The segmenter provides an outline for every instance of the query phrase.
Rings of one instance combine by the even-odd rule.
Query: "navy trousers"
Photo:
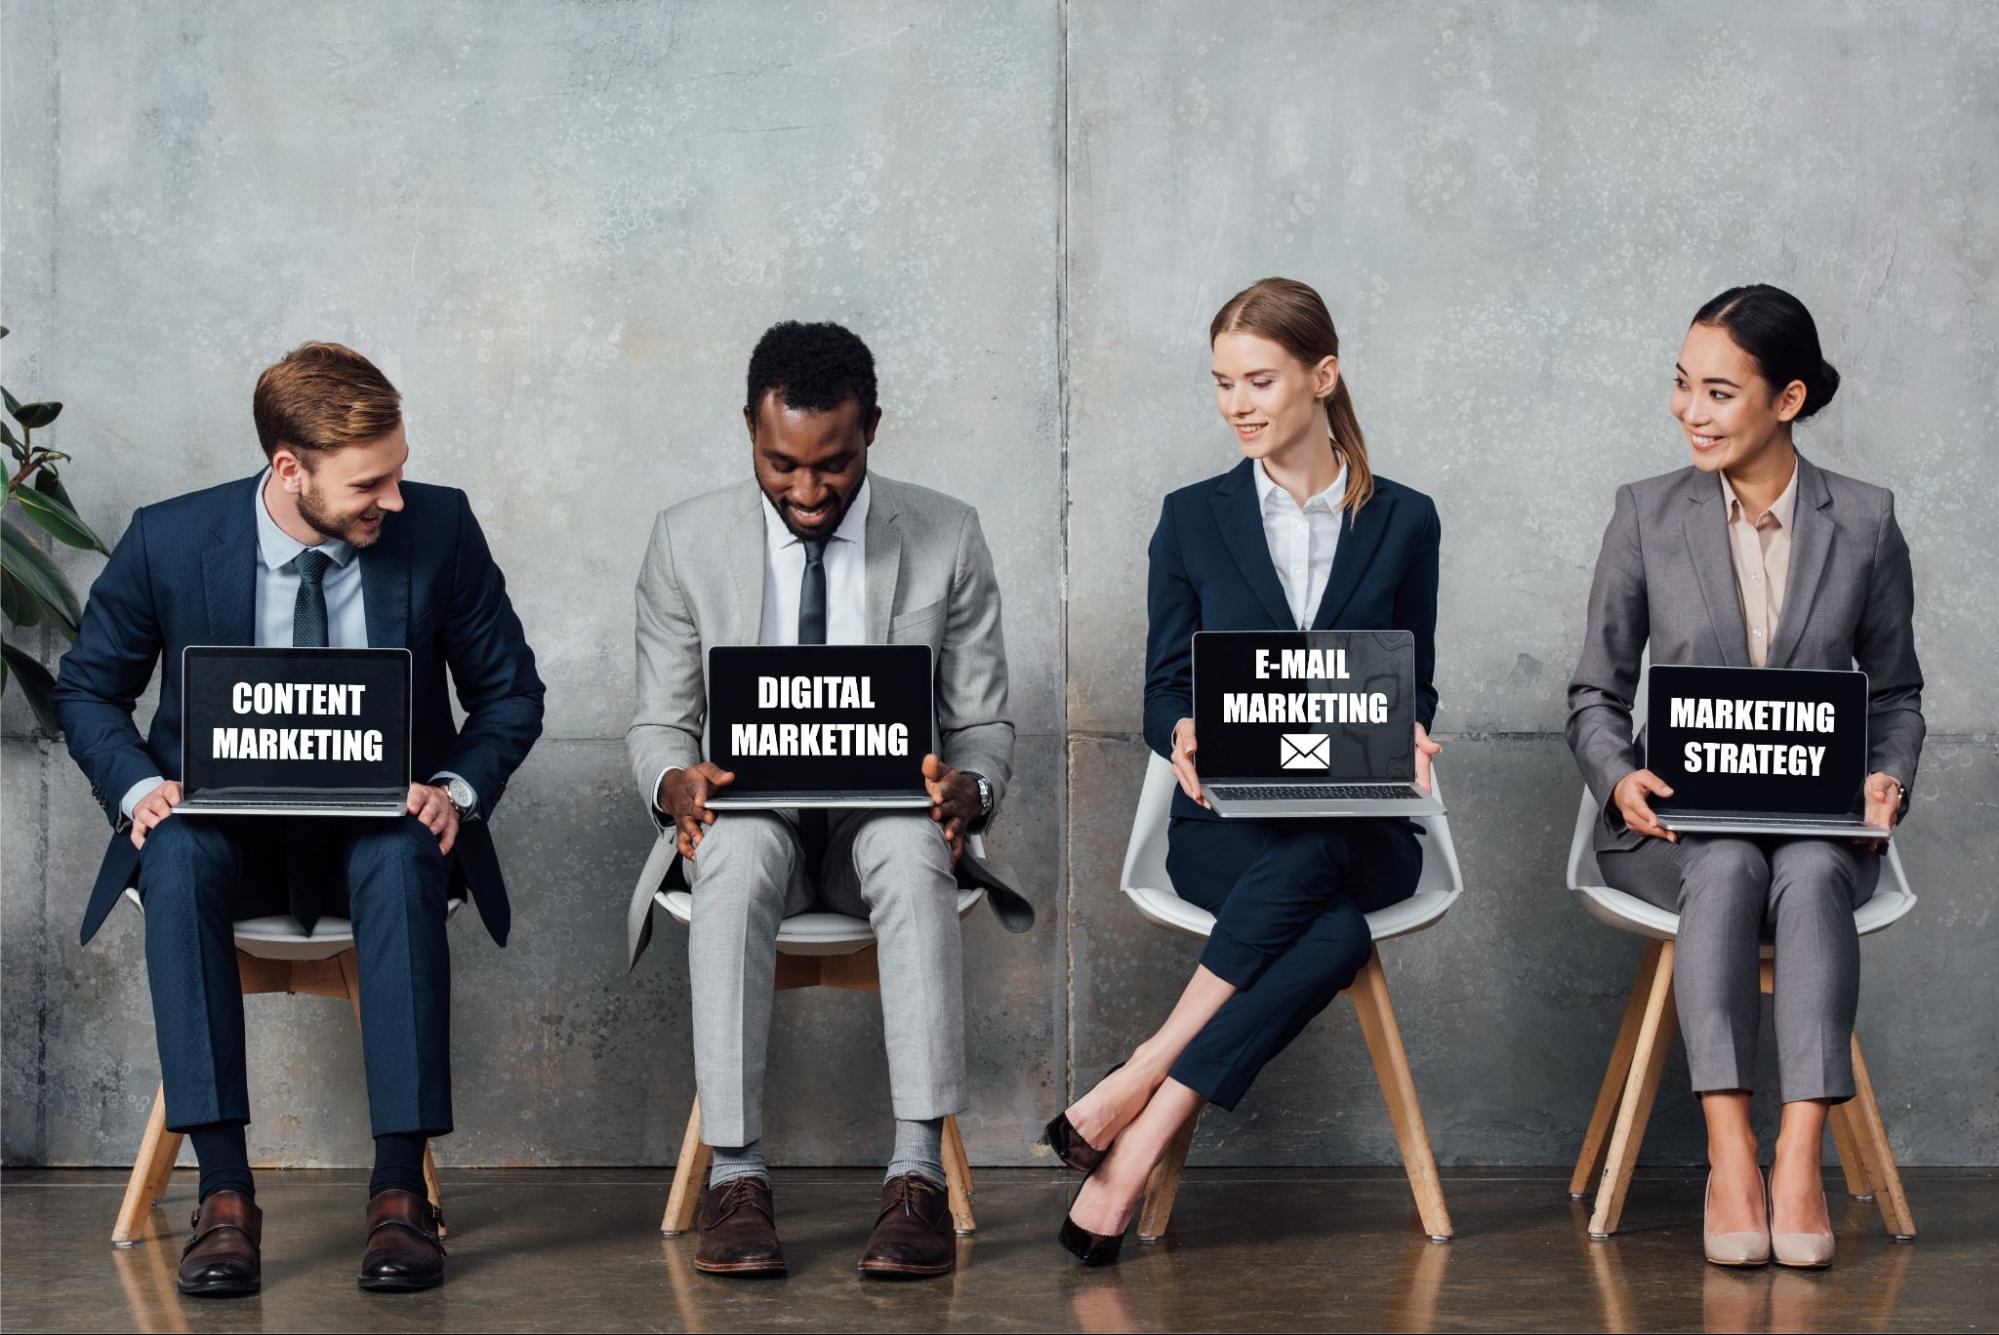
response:
[[[1223,1109],[1233,1109],[1261,1070],[1351,983],[1370,958],[1373,942],[1363,915],[1408,898],[1419,882],[1423,855],[1413,826],[1407,821],[1367,819],[1212,820],[1175,818],[1169,828],[1167,867],[1178,895],[1216,914],[1217,921],[1200,963],[1238,989],[1186,1048],[1169,1074]]]
[[[146,952],[169,1131],[221,1121],[249,1121],[242,996],[233,938],[235,919],[286,911],[290,901],[285,844],[301,823],[263,817],[209,818],[175,815],[152,830],[141,852],[138,885],[145,907]],[[338,883],[344,870],[344,906],[335,899],[329,910],[351,918],[356,943],[364,1059],[373,1135],[404,1133],[438,1136],[452,1129],[449,1056],[449,959],[446,934],[448,866],[433,835],[411,815],[396,820],[315,818],[310,837]]]

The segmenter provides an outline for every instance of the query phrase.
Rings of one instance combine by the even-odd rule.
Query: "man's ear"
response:
[[[871,446],[882,418],[882,409],[877,405],[869,414],[863,428],[864,444]]]
[[[754,446],[756,438],[756,409],[752,406],[746,406],[743,410],[744,423],[750,442]]]
[[[302,460],[288,447],[281,446],[271,454],[270,466],[281,487],[290,494],[296,495],[304,488],[303,475],[306,471]]]

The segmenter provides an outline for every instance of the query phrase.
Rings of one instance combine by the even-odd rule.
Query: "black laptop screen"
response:
[[[932,656],[925,645],[716,647],[709,650],[709,759],[736,776],[730,794],[874,792],[895,793],[921,792],[921,760],[934,750]]]
[[[1647,686],[1647,766],[1675,790],[1671,798],[1654,801],[1656,810],[1831,815],[1859,812],[1867,755],[1867,681],[1861,672],[1654,665]]]
[[[188,794],[224,792],[351,792],[400,790],[408,785],[410,657],[406,650],[189,647],[183,657],[183,782]]]
[[[1207,779],[1405,783],[1414,782],[1413,635],[1404,631],[1309,631],[1305,632],[1200,632],[1193,638],[1197,769]]]

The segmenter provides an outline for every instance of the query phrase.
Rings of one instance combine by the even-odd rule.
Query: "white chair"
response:
[[[1420,931],[1436,923],[1464,891],[1460,868],[1445,816],[1422,817],[1424,861],[1417,891],[1405,901],[1365,916],[1376,947],[1350,990],[1383,1093],[1424,1231],[1436,1242],[1448,1241],[1453,1233],[1412,1076],[1392,1007],[1377,945],[1384,940]],[[1168,761],[1151,754],[1121,875],[1121,888],[1146,919],[1160,926],[1205,939],[1215,926],[1213,914],[1177,896],[1165,866],[1171,801],[1178,785]],[[1165,1233],[1198,1117],[1187,1122],[1151,1178],[1137,1229],[1140,1242],[1156,1242]],[[1433,768],[1432,782],[1441,797],[1441,788]]]
[[[1645,1130],[1677,1026],[1673,992],[1674,952],[1679,915],[1604,884],[1590,837],[1599,811],[1587,788],[1581,798],[1567,863],[1567,886],[1581,896],[1587,912],[1605,925],[1649,939],[1569,1186],[1572,1200],[1586,1200],[1593,1180],[1598,1182],[1589,1230],[1592,1239],[1603,1240],[1616,1231]],[[1888,1232],[1899,1241],[1910,1240],[1916,1231],[1856,1033],[1852,1042],[1856,1097],[1831,1109],[1829,1120],[1850,1195],[1877,1202]],[[1883,930],[1912,910],[1916,902],[1894,843],[1890,841],[1877,889],[1855,913],[1856,927],[1863,937]],[[1761,986],[1766,995],[1772,988],[1772,946],[1762,947]]]
[[[775,991],[821,986],[880,994],[876,937],[866,919],[830,912],[810,912],[783,919],[778,932]],[[661,1224],[662,1235],[671,1236],[694,1231],[699,1198],[712,1158],[712,1148],[702,1142],[698,1093],[690,1112]],[[976,1231],[971,1171],[955,1116],[945,1116],[942,1155],[947,1181],[947,1196],[956,1234],[967,1237]],[[661,889],[653,901],[684,927],[692,921],[693,895],[686,889]],[[957,909],[961,922],[985,897],[983,890],[959,889]],[[984,856],[980,835],[967,836],[967,848],[974,856]]]
[[[291,913],[239,919],[233,927],[243,994],[280,993],[319,995],[349,1000],[358,1024],[361,1013],[355,942],[348,918],[321,917],[309,932]],[[164,1083],[158,1089],[113,1231],[113,1246],[130,1247],[140,1240],[152,1207],[165,1194],[183,1136],[165,1129]],[[432,1207],[442,1207],[434,1157],[426,1144],[424,1172]],[[127,888],[124,896],[143,912],[143,902],[137,888]],[[462,906],[462,899],[451,899],[447,908],[447,919]],[[439,1234],[446,1232],[440,1218]]]

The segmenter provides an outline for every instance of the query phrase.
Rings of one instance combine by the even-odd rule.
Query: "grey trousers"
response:
[[[1760,1018],[1759,949],[1766,940],[1774,945],[1773,1000],[1781,1101],[1850,1099],[1854,1093],[1850,1043],[1858,1001],[1860,959],[1853,912],[1873,894],[1880,874],[1881,856],[1837,839],[1683,835],[1678,845],[1650,837],[1634,850],[1599,852],[1598,861],[1608,885],[1680,914],[1675,957],[1675,997],[1695,1092],[1752,1089]]]
[[[775,969],[775,940],[782,918],[817,909],[865,918],[878,938],[881,1005],[893,1110],[899,1120],[926,1120],[963,1111],[968,1103],[964,1037],[961,937],[955,879],[942,832],[926,811],[832,811],[823,864],[806,867],[793,812],[722,812],[708,829],[687,872],[693,896],[689,941],[694,1056],[705,1143],[734,1148],[759,1139]]]

